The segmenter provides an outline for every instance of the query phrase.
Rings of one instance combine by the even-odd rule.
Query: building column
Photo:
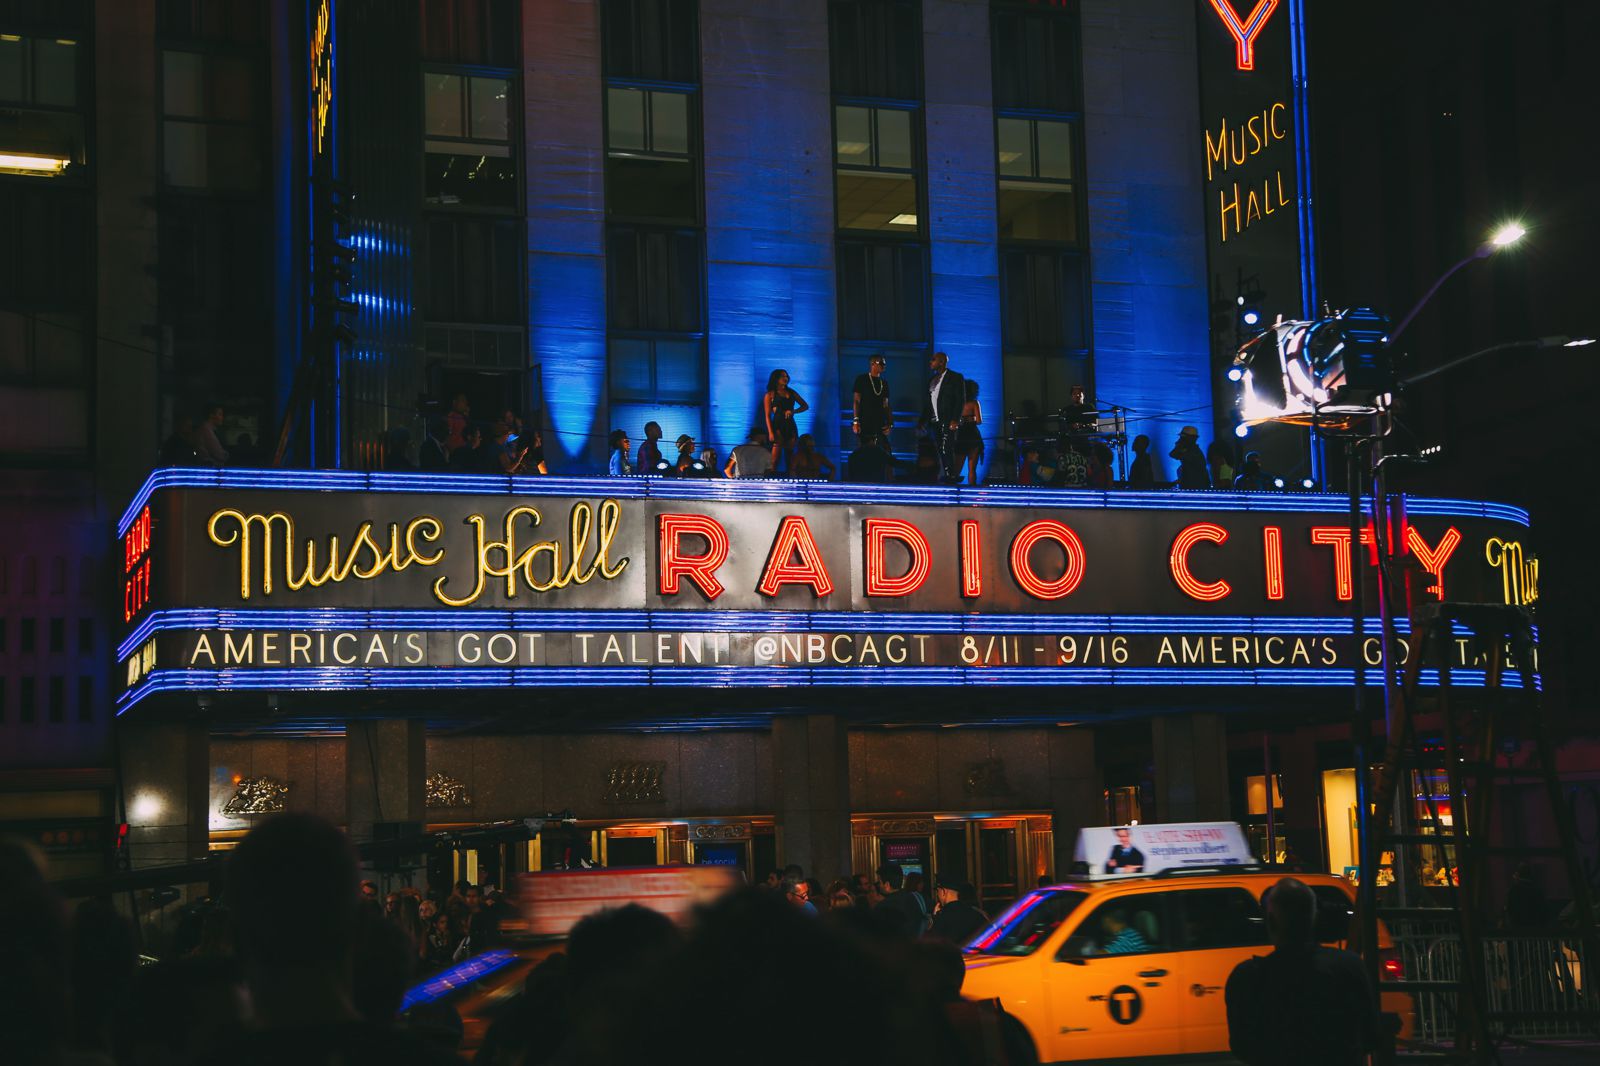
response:
[[[933,348],[948,353],[951,368],[979,384],[981,396],[999,426],[1004,414],[1001,338],[996,168],[990,39],[990,6],[987,0],[930,0],[923,4],[927,186]],[[986,464],[999,449],[990,447]]]
[[[1106,819],[1103,778],[1096,762],[1094,730],[1086,727],[1052,730],[1048,736],[1049,795],[1051,804],[1054,851],[1050,873],[1056,881],[1072,873],[1077,834],[1083,827],[1102,825]]]
[[[117,740],[125,818],[129,826],[127,845],[131,866],[138,868],[179,863],[205,857],[209,848],[209,735],[204,723],[155,723],[119,727]]]
[[[776,824],[779,832],[779,864],[797,863],[811,876],[825,883],[851,872],[848,749],[846,723],[836,715],[809,715],[775,718],[772,727],[772,750]]]
[[[606,469],[609,423],[605,389],[607,369],[603,98],[598,3],[565,2],[536,5],[523,20],[523,112],[526,138],[529,348],[540,368],[547,425],[543,443],[555,469],[580,473]]]
[[[834,266],[834,203],[827,5],[806,0],[700,0],[708,368],[710,381],[705,434],[722,458],[747,438],[760,385],[772,368],[783,366],[814,408],[808,426],[825,453],[841,444]]]
[[[372,721],[350,721],[346,726],[347,832],[357,844],[374,839],[374,826],[383,823],[423,822],[425,809],[425,729],[422,720],[395,719]]]
[[[1217,821],[1230,819],[1227,779],[1226,733],[1221,716],[1213,713],[1194,713],[1154,718],[1152,722],[1155,774],[1156,805],[1159,822]]]
[[[1167,451],[1184,423],[1205,424],[1211,401],[1212,373],[1201,132],[1196,121],[1197,58],[1195,13],[1189,4],[1082,0],[1081,11],[1085,159],[1078,187],[1086,198],[1091,280],[1094,388],[1101,401],[1125,405],[1140,419],[1129,432],[1149,435],[1156,480],[1164,480]]]

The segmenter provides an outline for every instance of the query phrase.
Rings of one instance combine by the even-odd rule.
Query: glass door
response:
[[[978,860],[978,879],[977,888],[981,908],[991,915],[997,915],[1022,894],[1018,873],[1018,825],[1015,821],[978,823],[976,849]]]

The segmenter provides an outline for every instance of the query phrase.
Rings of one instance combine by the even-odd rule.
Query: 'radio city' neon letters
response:
[[[777,596],[785,584],[809,585],[818,599],[832,594],[833,586],[819,548],[804,517],[791,515],[784,518],[775,537],[758,590],[762,595],[770,597]]]
[[[865,591],[867,596],[902,597],[915,592],[924,584],[931,570],[932,548],[925,534],[913,523],[899,519],[869,518],[864,521]],[[888,576],[887,543],[891,540],[901,543],[909,553],[911,565],[905,573],[897,577]]]
[[[1170,566],[1171,572],[1180,589],[1191,598],[1204,602],[1213,602],[1227,597],[1232,591],[1231,585],[1225,580],[1202,582],[1193,575],[1189,568],[1188,556],[1191,549],[1203,541],[1220,545],[1227,542],[1228,531],[1214,523],[1202,522],[1193,524],[1182,530],[1174,540],[1170,552]]]
[[[726,589],[716,576],[716,571],[727,559],[731,548],[729,536],[722,525],[708,516],[691,514],[660,514],[659,520],[658,560],[659,587],[663,596],[680,592],[680,579],[687,576],[709,601],[715,601]],[[708,549],[704,555],[687,556],[681,548],[681,539],[686,534],[704,537]]]

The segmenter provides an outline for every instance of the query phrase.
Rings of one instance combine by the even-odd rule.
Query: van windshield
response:
[[[963,950],[967,953],[1018,956],[1030,955],[1041,946],[1086,897],[1084,893],[1069,889],[1047,889],[1029,893],[1017,901],[989,926],[970,941]]]

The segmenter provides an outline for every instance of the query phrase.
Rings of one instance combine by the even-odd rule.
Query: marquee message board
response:
[[[923,489],[773,482],[467,477],[177,470],[157,472],[123,520],[124,706],[161,688],[341,688],[625,684],[1340,684],[1378,661],[1375,637],[1358,645],[1349,613],[1355,580],[1371,580],[1370,548],[1353,549],[1342,498],[1312,495]],[[1412,499],[1406,543],[1423,568],[1422,595],[1498,603],[1513,586],[1491,560],[1526,542],[1526,513],[1503,505]],[[1462,682],[1482,668],[1461,641]]]

